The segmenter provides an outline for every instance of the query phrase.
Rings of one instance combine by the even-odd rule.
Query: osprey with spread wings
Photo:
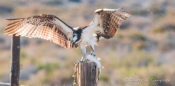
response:
[[[6,19],[9,21],[11,21],[11,23],[7,25],[6,29],[4,31],[5,34],[13,35],[14,34],[17,36],[23,36],[31,38],[40,38],[44,39],[49,40],[66,48],[77,48],[79,45],[82,50],[83,56],[82,60],[85,60],[86,58],[86,46],[88,45],[90,46],[92,50],[91,54],[94,55],[95,55],[94,51],[95,51],[94,45],[97,45],[97,43],[101,38],[105,38],[108,39],[114,37],[122,22],[124,20],[129,17],[130,17],[130,14],[125,12],[121,11],[121,9],[97,9],[95,12],[95,16],[92,22],[87,26],[83,27],[73,28],[67,24],[57,17],[53,15],[43,14],[26,18]]]

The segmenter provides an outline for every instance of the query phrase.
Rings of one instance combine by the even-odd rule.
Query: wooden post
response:
[[[98,69],[96,65],[96,63],[87,61],[82,61],[84,62],[78,62],[75,66],[74,72],[75,70],[74,74],[73,78],[74,76],[74,84],[76,84],[78,86],[97,86],[97,69]]]
[[[12,40],[12,47],[11,45],[12,49],[12,57],[11,72],[11,86],[19,86],[19,81],[20,67],[20,36],[17,36],[13,35]]]

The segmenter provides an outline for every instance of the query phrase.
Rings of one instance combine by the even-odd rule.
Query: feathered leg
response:
[[[94,45],[91,44],[90,46],[92,50],[91,53],[91,55],[95,56],[95,49]]]
[[[86,59],[86,46],[82,45],[80,45],[80,47],[82,51],[83,56],[81,60],[81,61],[85,61]]]
[[[86,59],[86,46],[82,45],[80,45],[80,47],[82,51],[83,56],[80,61],[75,62],[74,65],[78,65],[76,64],[82,61],[85,61]]]

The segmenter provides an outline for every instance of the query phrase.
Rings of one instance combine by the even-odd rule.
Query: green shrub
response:
[[[140,40],[145,41],[146,40],[146,36],[142,35],[144,34],[137,33],[132,34],[130,35],[131,39],[136,41]]]
[[[44,70],[45,70],[47,74],[49,74],[53,72],[54,70],[59,68],[60,67],[58,63],[47,63],[45,64],[39,64],[37,67],[37,69],[38,71],[43,69]]]
[[[109,81],[109,77],[106,75],[102,75],[104,74],[100,75],[100,80],[105,81],[103,82],[108,82]]]

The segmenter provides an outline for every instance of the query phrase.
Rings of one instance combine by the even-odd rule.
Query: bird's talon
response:
[[[91,55],[96,56],[94,53],[91,53]]]
[[[76,65],[80,62],[82,61],[78,61],[73,64]]]
[[[83,62],[87,60],[85,59],[84,59],[79,62]]]
[[[88,59],[86,59],[86,61],[91,61]]]

